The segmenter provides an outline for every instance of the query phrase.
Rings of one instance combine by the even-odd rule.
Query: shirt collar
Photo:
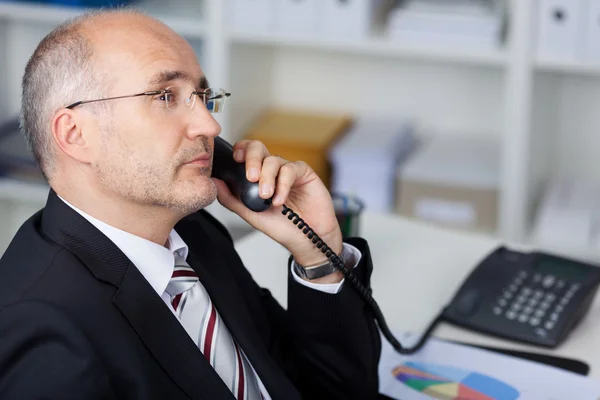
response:
[[[64,199],[59,196],[63,202],[81,215],[105,235],[122,251],[142,274],[159,296],[162,296],[171,278],[175,264],[175,255],[187,260],[189,249],[182,238],[174,229],[170,232],[166,246],[161,246],[148,240],[124,231],[107,224],[93,217],[74,206]]]

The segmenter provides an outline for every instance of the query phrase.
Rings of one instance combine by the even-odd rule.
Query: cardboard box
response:
[[[427,144],[402,166],[398,170],[398,186],[396,209],[402,215],[423,220],[447,227],[486,232],[491,232],[497,230],[497,217],[500,175],[500,145],[494,140],[465,137],[440,137]]]
[[[342,114],[329,114],[287,110],[276,110],[272,109],[264,112],[251,126],[244,136],[248,139],[259,140],[265,144],[272,155],[277,155],[291,161],[303,161],[312,167],[329,189],[331,180],[331,166],[328,159],[328,151],[338,138],[345,133],[352,123],[352,117]]]

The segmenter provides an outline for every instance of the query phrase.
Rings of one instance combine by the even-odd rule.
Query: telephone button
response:
[[[500,307],[497,306],[493,308],[493,313],[496,315],[501,315],[503,313],[503,309]]]
[[[529,302],[529,306],[534,307],[538,305],[538,300],[534,299],[530,299]]]
[[[554,284],[556,280],[556,278],[555,277],[551,275],[547,275],[543,280],[542,282],[542,286],[548,289],[552,287]]]
[[[515,300],[517,303],[524,303],[527,299],[528,298],[522,295],[518,296],[517,297]]]
[[[520,271],[518,276],[522,279],[528,278],[527,277],[528,275],[526,271]]]
[[[525,314],[521,314],[518,318],[518,321],[522,323],[526,323],[528,321],[529,317],[529,316]]]
[[[534,315],[536,316],[534,317],[541,318],[545,315],[545,311],[543,310],[537,310]]]
[[[533,326],[537,326],[539,325],[541,321],[540,318],[534,317],[530,319],[530,324]]]
[[[511,320],[515,319],[517,317],[517,313],[513,311],[510,311],[506,312],[506,317]]]
[[[460,299],[457,306],[458,311],[462,314],[467,316],[473,314],[479,302],[480,296],[480,291],[476,289],[469,289]]]
[[[545,323],[544,327],[548,330],[552,330],[554,328],[555,324],[554,322],[550,321],[549,321]]]
[[[541,328],[537,328],[535,331],[536,335],[540,336],[541,337],[546,337],[547,333],[547,331],[545,329]]]
[[[531,294],[532,293],[532,289],[529,287],[526,286],[522,288],[522,294],[526,296]]]
[[[506,299],[502,298],[500,298],[499,300],[498,298],[498,303],[501,307],[505,307],[508,303]]]
[[[558,280],[556,284],[556,288],[560,290],[561,289],[565,286],[565,282],[562,280]]]
[[[555,312],[557,313],[561,313],[564,309],[564,307],[560,305],[557,305],[555,308]]]

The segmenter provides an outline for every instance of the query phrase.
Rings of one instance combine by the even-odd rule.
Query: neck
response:
[[[76,190],[63,190],[55,188],[56,193],[62,198],[80,210],[97,219],[116,228],[132,234],[163,246],[167,245],[168,238],[171,231],[180,218],[171,210],[155,206],[135,204],[124,199],[114,196],[107,196],[102,193],[86,193]]]

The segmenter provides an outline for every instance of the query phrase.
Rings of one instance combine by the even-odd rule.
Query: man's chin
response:
[[[179,187],[177,191],[173,193],[174,201],[177,205],[179,211],[189,214],[200,210],[214,203],[217,197],[217,189],[214,183],[210,177],[204,177],[201,179],[186,181],[186,187]]]

